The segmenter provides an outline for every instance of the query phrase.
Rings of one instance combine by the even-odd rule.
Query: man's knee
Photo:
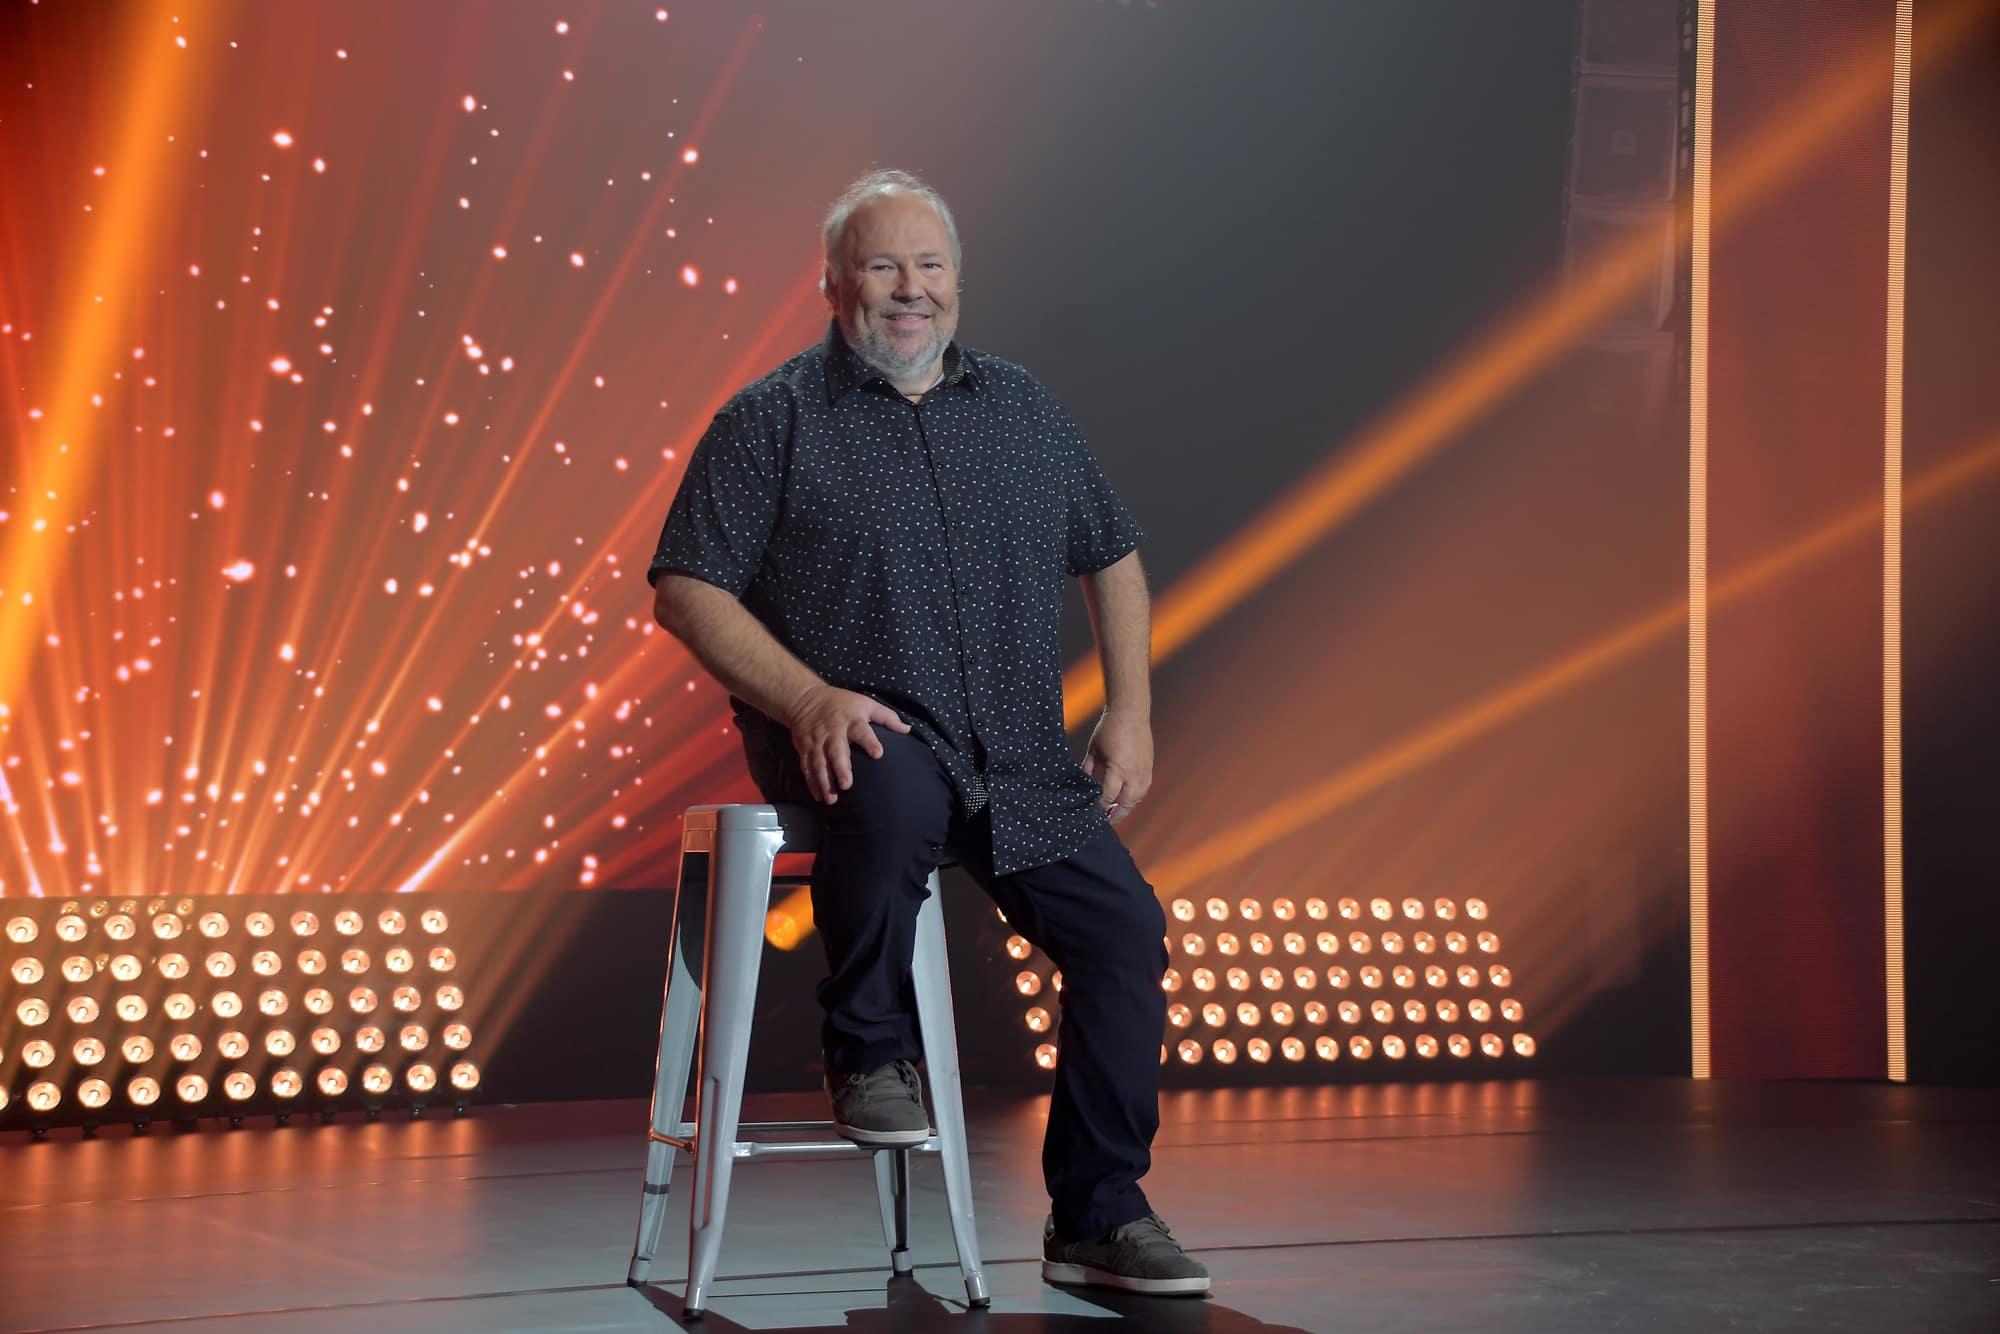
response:
[[[883,749],[880,757],[872,756],[858,746],[851,747],[852,784],[838,793],[838,801],[818,810],[830,834],[883,845],[885,850],[924,849],[942,845],[949,826],[952,797],[948,779],[927,745],[916,737],[872,725]]]

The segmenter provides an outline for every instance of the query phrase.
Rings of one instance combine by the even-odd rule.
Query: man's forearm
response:
[[[660,578],[654,613],[661,626],[681,641],[726,689],[766,715],[790,727],[800,702],[822,681],[765,628],[737,599],[726,591],[689,576],[667,573]]]
[[[1107,708],[1144,714],[1150,713],[1150,619],[1149,598],[1143,568],[1136,550],[1111,565],[1083,578],[1083,590],[1097,643],[1105,681],[1105,693]]]

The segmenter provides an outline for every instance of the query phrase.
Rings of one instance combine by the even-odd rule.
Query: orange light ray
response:
[[[1155,663],[1170,657],[1334,529],[1455,441],[1457,433],[1498,404],[1636,288],[1656,263],[1656,239],[1639,233],[1609,250],[1602,264],[1582,281],[1559,285],[1529,300],[1335,452],[1162,593],[1155,608],[1152,654]],[[1873,54],[1838,67],[1784,107],[1717,178],[1712,218],[1717,227],[1789,180],[1857,116],[1874,107],[1892,79],[1893,59]],[[1914,56],[1919,67],[1963,48],[1965,37],[1993,17],[1994,6],[1970,0],[1937,17]],[[1073,729],[1091,718],[1104,704],[1101,665],[1088,656],[1071,666],[1064,679],[1066,725]]]
[[[1159,864],[1151,875],[1158,894],[1175,894],[1401,777],[1646,650],[1685,624],[1688,604],[1681,599],[1619,627],[1509,683],[1447,717],[1379,749],[1311,787],[1274,802],[1262,814]],[[1879,530],[1883,512],[1879,502],[1857,507],[1747,565],[1711,587],[1710,605],[1720,607],[1765,587],[1810,562]],[[1937,466],[1905,489],[1905,507],[1919,508],[2000,465],[2000,436]]]
[[[649,239],[654,235],[683,167],[677,164],[661,182],[647,211],[632,232],[611,276],[604,282],[585,321],[521,437],[524,444],[514,453],[514,463],[503,471],[498,485],[488,492],[476,518],[464,526],[475,535],[490,531],[526,468],[532,442],[539,437],[570,386],[615,301],[623,293]],[[380,710],[385,712],[415,666],[424,661],[428,641],[448,624],[446,617],[426,616],[416,620],[416,634],[408,638],[405,652],[379,661],[361,692],[361,698],[382,701]],[[704,130],[718,114],[751,52],[762,24],[751,22],[712,85],[695,124]],[[423,861],[417,872],[400,880],[399,892],[411,892],[419,888],[480,820],[477,811]],[[348,865],[350,877],[360,874],[362,866],[385,852],[388,836],[378,829]],[[328,829],[309,838],[299,857],[303,862],[317,856],[338,833]],[[496,684],[469,716],[481,715],[504,690],[504,684]],[[562,613],[552,610],[546,624],[558,623]],[[432,776],[444,766],[444,760],[433,761]],[[451,748],[464,739],[463,727]],[[609,530],[622,536],[622,524]],[[558,599],[556,607],[566,607],[567,599]],[[796,304],[784,308],[788,316]],[[593,562],[580,563],[588,571]],[[415,619],[406,608],[405,619]]]
[[[81,509],[107,441],[89,399],[108,377],[143,282],[153,231],[153,216],[165,192],[169,158],[158,149],[159,128],[187,105],[189,86],[207,87],[196,50],[172,45],[166,6],[154,5],[131,28],[129,95],[107,178],[109,184],[77,273],[48,414],[39,434],[49,443],[26,452],[20,492],[33,508],[0,532],[0,706],[11,706],[42,645],[41,623],[65,560],[57,545]],[[174,7],[183,17],[210,18],[211,7],[197,0]]]

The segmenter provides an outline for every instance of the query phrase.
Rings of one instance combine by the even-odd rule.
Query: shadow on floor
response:
[[[860,1334],[927,1334],[934,1332],[1007,1334],[1103,1334],[1106,1315],[1115,1315],[1153,1334],[1311,1334],[1299,1327],[1268,1323],[1205,1298],[1161,1298],[1096,1289],[1063,1289],[1078,1299],[1100,1306],[1104,1314],[1006,1313],[967,1308],[962,1302],[943,1299],[923,1288],[913,1276],[892,1276],[886,1281],[887,1306],[848,1310],[843,1325],[821,1324],[780,1328],[760,1327],[756,1332],[712,1311],[689,1317],[679,1296],[652,1285],[641,1289],[647,1300],[680,1328],[709,1334],[803,1334],[813,1330],[842,1329]]]

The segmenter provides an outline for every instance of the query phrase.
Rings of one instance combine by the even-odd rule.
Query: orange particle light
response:
[[[201,1075],[191,1073],[182,1076],[176,1083],[176,1094],[184,1103],[194,1103],[205,1099],[208,1093],[208,1083]]]
[[[472,1061],[458,1061],[451,1066],[449,1078],[452,1086],[460,1091],[470,1091],[478,1086],[481,1076],[478,1068]]]

